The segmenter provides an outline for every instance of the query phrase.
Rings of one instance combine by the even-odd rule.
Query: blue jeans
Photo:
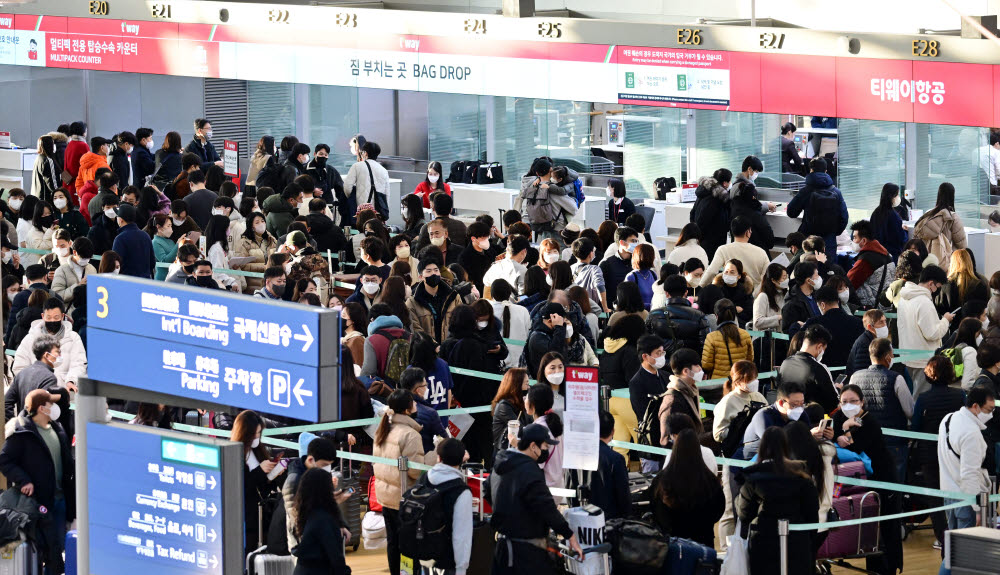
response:
[[[56,499],[50,515],[50,522],[40,532],[42,547],[41,553],[45,567],[45,575],[57,575],[64,572],[64,564],[62,554],[65,546],[66,532],[66,520],[67,512],[65,498],[60,495]]]
[[[640,458],[641,465],[641,469],[642,473],[647,474],[653,474],[657,473],[660,469],[660,464],[658,460],[652,460],[648,459]]]
[[[963,506],[958,508],[952,509],[946,511],[947,523],[948,530],[972,527],[976,526],[976,512],[972,506]],[[943,561],[939,571],[939,575],[950,575],[951,570],[946,568]],[[955,502],[953,500],[946,500],[946,504]]]

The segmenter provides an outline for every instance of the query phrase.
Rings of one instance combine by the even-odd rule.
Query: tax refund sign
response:
[[[88,279],[88,302],[89,376],[95,380],[162,393],[211,404],[237,407],[308,421],[332,421],[340,418],[338,365],[339,341],[339,316],[331,310],[234,294],[224,291],[114,275],[94,275]]]
[[[134,425],[87,423],[86,471],[89,478],[87,498],[89,509],[87,524],[90,549],[90,572],[106,575],[145,573],[222,575],[241,571],[243,542],[242,499],[243,448],[239,443]]]

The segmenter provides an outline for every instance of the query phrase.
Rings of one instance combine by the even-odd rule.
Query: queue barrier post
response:
[[[980,510],[981,525],[987,528],[990,524],[990,504],[989,499],[991,495],[987,492],[983,492],[978,495],[978,503]]]
[[[602,385],[600,388],[600,394],[602,409],[606,412],[610,412],[610,407],[611,389],[609,385]]]
[[[405,493],[407,489],[408,469],[409,469],[408,458],[405,456],[400,456],[398,459],[398,467],[400,474],[400,486],[401,490],[400,493]]]
[[[788,519],[778,519],[779,550],[780,575],[788,575],[788,545],[789,523]]]
[[[768,341],[770,348],[770,356],[771,370],[774,371],[776,367],[775,350],[775,339],[771,331],[766,331],[765,336]]]

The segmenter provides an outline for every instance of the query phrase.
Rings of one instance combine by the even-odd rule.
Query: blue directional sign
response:
[[[131,575],[138,573],[223,575],[242,563],[243,524],[240,519],[242,510],[242,445],[222,440],[192,436],[140,426],[87,423],[88,520],[91,573]]]
[[[98,275],[88,278],[88,309],[89,377],[99,381],[163,393],[200,402],[248,409],[310,421],[339,419],[339,379],[337,369],[339,346],[339,316],[333,310],[269,300],[215,290],[111,275]]]

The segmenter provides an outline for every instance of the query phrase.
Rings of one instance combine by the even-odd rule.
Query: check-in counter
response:
[[[37,154],[34,149],[0,149],[0,187],[5,189],[18,188],[24,189],[26,193],[31,193],[32,173]]]
[[[668,204],[664,206],[663,211],[668,234],[676,236],[684,225],[690,222],[690,213],[693,207],[694,203],[682,203],[680,204]],[[785,238],[789,234],[797,230],[801,224],[801,219],[788,217],[782,205],[776,212],[765,215],[772,228],[775,238]]]

